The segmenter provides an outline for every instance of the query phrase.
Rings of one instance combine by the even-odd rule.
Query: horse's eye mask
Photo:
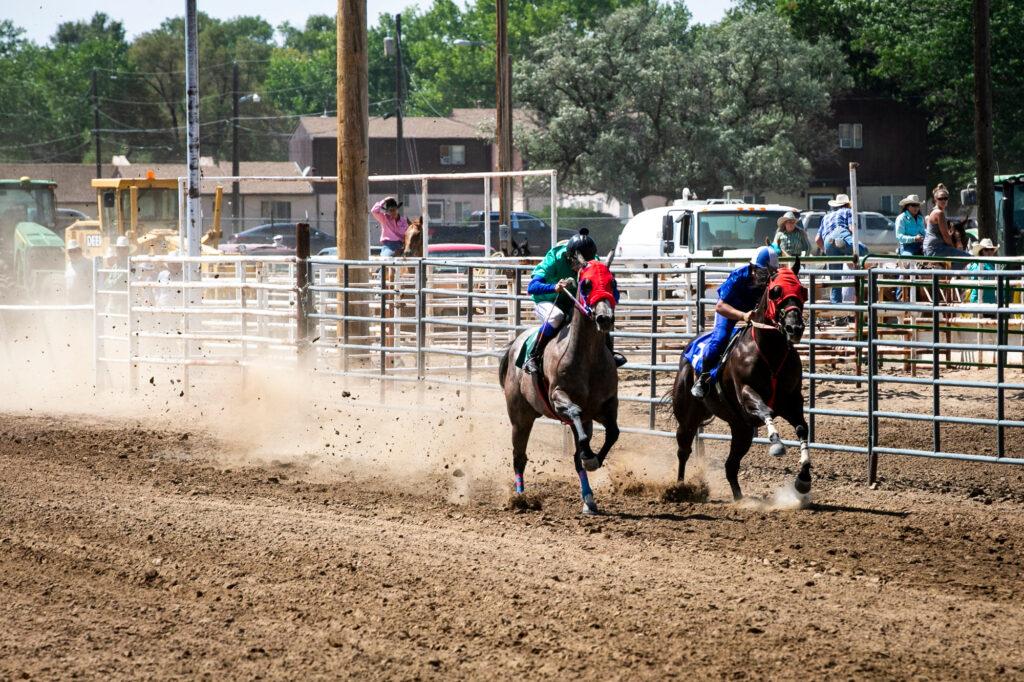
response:
[[[600,301],[605,299],[613,308],[617,303],[615,295],[616,287],[615,279],[607,265],[598,260],[589,262],[579,273],[579,289],[581,298],[590,306],[596,305]]]

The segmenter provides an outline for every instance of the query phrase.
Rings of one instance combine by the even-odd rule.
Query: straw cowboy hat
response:
[[[841,193],[837,194],[835,199],[828,201],[828,206],[835,208],[851,204],[851,198],[846,194]]]
[[[971,252],[973,256],[979,256],[981,251],[991,249],[998,250],[1000,245],[994,245],[991,239],[984,238],[974,244],[971,248]]]
[[[912,204],[921,205],[922,202],[919,195],[914,194],[910,194],[899,202],[899,206],[903,208],[908,205]]]
[[[780,217],[777,221],[777,225],[780,229],[787,221],[797,221],[798,219],[797,215],[792,211],[788,211]]]

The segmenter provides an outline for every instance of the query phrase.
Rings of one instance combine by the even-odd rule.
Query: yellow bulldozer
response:
[[[86,257],[104,256],[120,236],[127,236],[132,255],[162,255],[177,251],[182,254],[185,250],[179,235],[178,181],[174,179],[157,179],[150,170],[145,178],[104,178],[91,180],[97,195],[97,220],[80,220],[68,227],[65,233],[65,241],[76,239],[81,246]],[[201,255],[219,254],[218,247],[221,236],[221,212],[223,188],[217,185],[215,192],[212,226],[201,238]]]

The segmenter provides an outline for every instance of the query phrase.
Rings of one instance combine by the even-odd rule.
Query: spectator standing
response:
[[[92,299],[92,262],[84,256],[79,241],[72,239],[67,242],[66,248],[67,260],[65,272],[65,281],[68,304],[82,304],[89,303]]]
[[[852,227],[854,218],[852,213],[850,196],[841,193],[828,203],[832,210],[823,217],[817,236],[818,246],[822,248],[826,256],[849,256],[853,254],[853,242]],[[837,286],[831,288],[830,299],[832,304],[842,304],[842,288]],[[861,256],[866,255],[867,251],[863,244],[858,244],[858,251]],[[828,269],[841,269],[841,263],[828,264]]]
[[[921,201],[919,195],[911,194],[900,201],[901,212],[896,220],[895,227],[899,255],[923,256],[923,244],[926,233],[924,217],[921,212]]]
[[[797,222],[798,218],[792,211],[788,211],[777,220],[778,230],[775,235],[773,245],[777,251],[786,256],[793,257],[810,252],[810,243],[804,230],[799,227]]]
[[[983,258],[990,258],[998,255],[999,246],[994,244],[990,239],[986,238],[974,244],[971,252],[973,256]],[[967,301],[971,303],[978,303],[995,304],[997,300],[995,289],[986,288],[969,290]],[[965,270],[972,271],[993,271],[996,267],[991,263],[983,263],[976,261],[968,264]],[[986,277],[984,283],[995,284],[995,279]]]
[[[399,210],[404,204],[393,197],[386,197],[371,208],[371,213],[377,221],[381,227],[380,241],[381,245],[381,256],[391,258],[401,255],[404,251],[404,244],[405,234],[409,226],[408,219],[400,214]]]
[[[955,247],[952,234],[947,221],[945,212],[948,204],[949,192],[941,182],[933,190],[932,194],[935,206],[927,217],[925,228],[926,232],[923,244],[924,255],[938,258],[949,257],[965,257],[971,255],[966,251]],[[955,268],[963,265],[954,264]]]

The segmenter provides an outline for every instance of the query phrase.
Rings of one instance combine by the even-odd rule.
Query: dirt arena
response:
[[[709,502],[662,502],[657,481],[670,481],[675,463],[670,441],[626,436],[605,469],[592,478],[603,516],[581,518],[577,488],[556,429],[537,429],[526,484],[542,499],[540,511],[507,510],[510,468],[505,419],[479,421],[466,416],[464,394],[418,393],[447,411],[427,416],[362,408],[360,393],[302,406],[315,420],[290,420],[295,394],[251,397],[235,412],[174,406],[180,389],[155,381],[134,405],[109,404],[103,417],[45,408],[31,395],[0,407],[0,678],[212,677],[492,678],[497,674],[539,677],[855,678],[987,678],[1024,673],[1024,472],[1021,468],[884,458],[879,489],[865,486],[863,457],[815,454],[815,506],[805,510],[777,509],[772,496],[795,473],[797,453],[777,462],[757,447],[745,461],[740,478],[754,502],[727,503],[718,445],[692,471],[711,485]]]

